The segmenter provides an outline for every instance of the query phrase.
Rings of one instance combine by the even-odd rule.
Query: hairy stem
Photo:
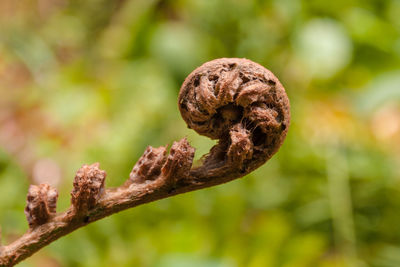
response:
[[[40,226],[29,231],[17,240],[7,246],[2,247],[0,258],[0,266],[11,266],[23,260],[59,238],[75,230],[88,224],[118,212],[127,209],[143,204],[183,193],[227,182],[232,179],[225,179],[213,180],[208,182],[198,182],[194,179],[189,182],[184,184],[178,185],[174,188],[165,185],[159,187],[158,181],[141,186],[130,186],[122,188],[111,189],[107,189],[104,195],[100,200],[95,208],[86,214],[71,219],[72,210],[71,208],[65,212],[57,215],[50,221]]]

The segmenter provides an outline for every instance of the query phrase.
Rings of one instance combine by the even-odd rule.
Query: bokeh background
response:
[[[275,73],[287,89],[292,108],[292,122],[286,142],[274,158],[261,168],[246,177],[224,185],[163,200],[126,211],[92,224],[55,242],[24,262],[19,266],[172,266],[209,266],[214,267],[257,266],[365,266],[400,267],[400,0],[394,0],[303,0],[248,1],[236,0],[85,0],[0,0],[0,221],[4,243],[10,243],[29,228],[23,212],[28,184],[48,182],[60,190],[58,212],[69,207],[74,172],[84,163],[100,162],[108,174],[107,186],[118,186],[126,180],[132,167],[147,145],[161,146],[186,136],[197,150],[196,160],[209,150],[213,142],[187,129],[178,112],[177,95],[184,78],[196,67],[209,60],[221,57],[246,57],[262,64]]]

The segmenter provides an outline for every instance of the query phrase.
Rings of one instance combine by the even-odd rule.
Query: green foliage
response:
[[[108,174],[107,186],[117,186],[127,179],[131,168],[147,145],[160,146],[186,136],[197,150],[196,160],[209,150],[213,142],[187,129],[179,114],[176,103],[179,87],[189,73],[204,62],[219,57],[246,57],[264,65],[277,75],[287,90],[292,106],[292,124],[286,141],[278,154],[263,167],[244,178],[224,185],[163,200],[120,213],[79,230],[59,240],[24,262],[19,266],[208,266],[212,267],[257,266],[400,266],[400,104],[400,4],[398,0],[339,1],[261,0],[138,0],[116,1],[93,0],[21,1],[3,0],[0,9],[0,219],[4,242],[10,242],[28,229],[23,212],[28,184],[46,181],[56,185],[60,192],[58,211],[68,208],[74,173],[82,164],[99,161]]]

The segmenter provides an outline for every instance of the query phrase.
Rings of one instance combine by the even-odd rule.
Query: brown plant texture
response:
[[[213,139],[219,139],[217,143],[204,158],[200,167],[192,167],[195,150],[185,138],[173,144],[167,156],[167,146],[156,148],[149,146],[133,168],[126,182],[122,186],[115,188],[104,188],[106,172],[100,169],[99,164],[83,165],[76,173],[71,194],[71,207],[63,213],[56,213],[57,190],[45,184],[29,187],[25,212],[30,228],[23,236],[6,246],[0,246],[0,266],[13,266],[57,239],[89,223],[123,210],[156,200],[191,191],[224,183],[243,176],[262,165],[276,153],[285,139],[290,121],[290,110],[289,101],[283,87],[279,81],[271,72],[260,65],[247,59],[223,58],[207,62],[192,72],[185,80],[180,91],[178,104],[182,116],[188,126],[200,134]]]

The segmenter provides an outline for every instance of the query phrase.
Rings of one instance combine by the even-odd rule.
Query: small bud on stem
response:
[[[56,189],[52,188],[47,184],[42,184],[38,185],[31,185],[28,192],[27,199],[27,204],[25,210],[25,214],[29,224],[30,228],[34,228],[47,222],[50,218],[50,217],[56,213],[56,204],[58,197],[58,193]]]
[[[73,185],[73,190],[71,193],[71,201],[72,205],[77,213],[84,213],[93,208],[97,203],[101,196],[104,191],[104,184],[106,176],[106,171],[99,169],[99,163],[95,163],[90,165],[83,165],[76,173]]]

